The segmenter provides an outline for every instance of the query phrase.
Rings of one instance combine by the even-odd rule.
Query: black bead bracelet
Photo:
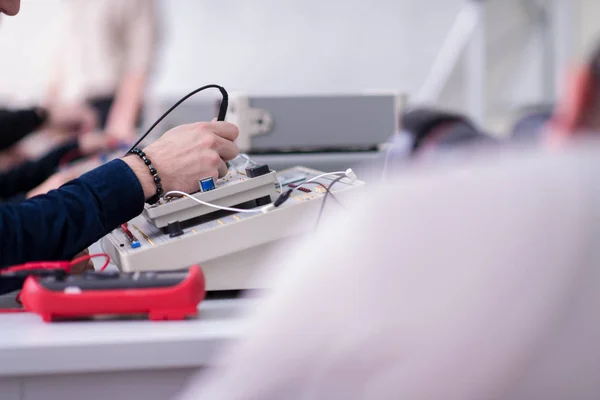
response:
[[[134,148],[128,153],[136,155],[142,159],[142,160],[149,169],[150,173],[153,177],[154,182],[157,188],[156,194],[149,198],[147,201],[148,204],[155,204],[160,199],[164,192],[160,178],[157,171],[152,164],[151,160],[149,159],[143,151],[138,148]]]

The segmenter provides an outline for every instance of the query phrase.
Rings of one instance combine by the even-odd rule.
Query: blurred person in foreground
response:
[[[60,46],[57,51],[57,66],[48,96],[50,103],[61,102],[78,102],[90,105],[98,114],[101,129],[121,141],[133,142],[140,116],[145,91],[152,68],[158,35],[158,24],[155,0],[62,0],[62,10]]]
[[[274,262],[268,271],[273,274],[272,291],[256,303],[248,316],[246,336],[231,348],[181,394],[180,400],[370,399],[599,399],[600,385],[596,372],[600,366],[600,347],[596,343],[600,333],[600,245],[600,144],[596,142],[560,149],[506,150],[472,162],[423,167],[394,177],[351,202],[316,233],[285,253],[286,263]]]
[[[286,265],[273,261],[267,273],[272,274],[272,292],[256,302],[247,319],[247,337],[232,345],[210,370],[204,372],[183,391],[179,400],[206,399],[232,400],[311,399],[567,399],[590,400],[600,398],[599,368],[600,302],[600,142],[596,136],[600,128],[598,86],[590,86],[594,76],[589,69],[569,89],[556,114],[548,140],[561,146],[504,147],[477,158],[454,156],[454,163],[414,165],[350,202],[315,235],[286,250]]]
[[[184,125],[174,128],[144,149],[145,156],[129,154],[99,167],[64,185],[57,189],[21,202],[0,205],[0,268],[33,261],[68,260],[120,225],[140,214],[146,201],[153,203],[170,190],[197,191],[198,177],[211,177],[215,179],[227,173],[226,162],[236,157],[240,151],[234,142],[239,134],[237,127],[229,123],[213,121]],[[20,10],[20,0],[0,0],[0,12],[15,16]],[[18,289],[22,284],[22,280],[11,282],[2,279],[0,292],[6,293]]]

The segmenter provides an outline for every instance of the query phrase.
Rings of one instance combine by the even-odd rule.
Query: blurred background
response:
[[[307,0],[291,2],[272,0],[156,0],[157,49],[145,97],[147,106],[181,96],[199,85],[214,82],[236,91],[258,94],[336,94],[390,91],[402,92],[413,98],[428,96],[441,107],[465,113],[492,132],[504,132],[519,111],[532,105],[552,103],[561,89],[562,81],[570,65],[589,51],[599,34],[600,1],[594,0],[499,0],[477,1],[443,0]],[[42,102],[53,72],[52,63],[61,42],[60,28],[64,21],[56,7],[65,5],[59,0],[24,0],[19,19],[0,18],[0,50],[5,56],[0,64],[0,103],[11,107]],[[432,73],[437,58],[443,70]]]

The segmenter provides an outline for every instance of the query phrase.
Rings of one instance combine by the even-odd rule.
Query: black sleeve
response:
[[[21,203],[0,205],[0,268],[35,261],[69,260],[77,254],[123,223],[137,216],[142,212],[145,199],[141,185],[133,172],[123,160],[114,160],[45,195],[37,196]]]
[[[17,111],[5,110],[0,110],[0,151],[9,148],[34,131],[43,125],[45,118],[37,109],[33,108],[32,109],[16,110]]]
[[[0,198],[4,201],[11,197],[30,191],[42,183],[56,172],[62,159],[68,154],[79,151],[77,141],[73,141],[59,147],[49,153],[40,159],[36,161],[27,162],[7,172],[0,173]]]
[[[38,196],[22,203],[0,206],[0,268],[36,261],[47,261],[70,260],[77,254],[123,223],[133,218],[142,212],[145,199],[142,188],[136,176],[126,163],[121,160],[115,160],[90,172],[58,189],[46,195]],[[0,294],[7,293],[20,289],[24,279],[0,279]]]

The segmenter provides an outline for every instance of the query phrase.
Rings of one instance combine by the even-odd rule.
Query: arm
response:
[[[0,110],[0,150],[4,150],[9,148],[25,137],[38,129],[45,123],[46,119],[45,112],[41,109],[34,108],[28,109],[14,111],[8,110]]]
[[[41,184],[53,174],[59,166],[61,160],[67,155],[74,151],[77,151],[79,147],[77,142],[73,141],[57,148],[38,160],[25,163],[7,172],[0,174],[0,198],[6,199],[31,190]]]
[[[0,268],[35,261],[69,260],[75,255],[123,223],[140,214],[143,209],[144,201],[154,195],[157,190],[154,178],[145,162],[136,156],[130,156],[120,160],[115,160],[92,171],[56,190],[21,203],[0,206]],[[225,162],[235,158],[239,151],[233,142],[239,136],[236,126],[223,122],[210,122],[185,125],[172,129],[144,150],[159,173],[165,193],[171,190],[193,191],[197,186],[198,176],[223,176],[227,169]]]
[[[135,173],[123,160],[115,160],[46,195],[36,197],[22,203],[0,206],[0,231],[4,233],[0,246],[0,267],[5,267],[26,262],[44,260],[64,260],[70,258],[102,237],[122,223],[140,214],[144,203],[144,191]],[[153,185],[148,185],[150,191]]]
[[[123,136],[132,135],[135,131],[136,122],[142,104],[143,94],[147,77],[144,71],[139,70],[128,72],[121,80],[114,102],[109,113],[106,130],[111,134],[122,139],[127,139]]]
[[[71,106],[57,106],[46,109],[41,107],[19,110],[4,110],[0,109],[0,151],[8,149],[17,143],[26,136],[38,130],[47,128],[66,133],[79,134],[93,131],[97,123],[97,118],[93,111],[89,107],[81,105],[73,105]]]
[[[126,68],[120,82],[113,105],[110,111],[107,124],[107,131],[115,135],[129,135],[134,133],[137,119],[143,101],[144,93],[154,56],[157,37],[157,21],[154,1],[142,0],[137,1],[128,1],[123,12],[124,18],[121,22],[123,27],[126,57]]]

